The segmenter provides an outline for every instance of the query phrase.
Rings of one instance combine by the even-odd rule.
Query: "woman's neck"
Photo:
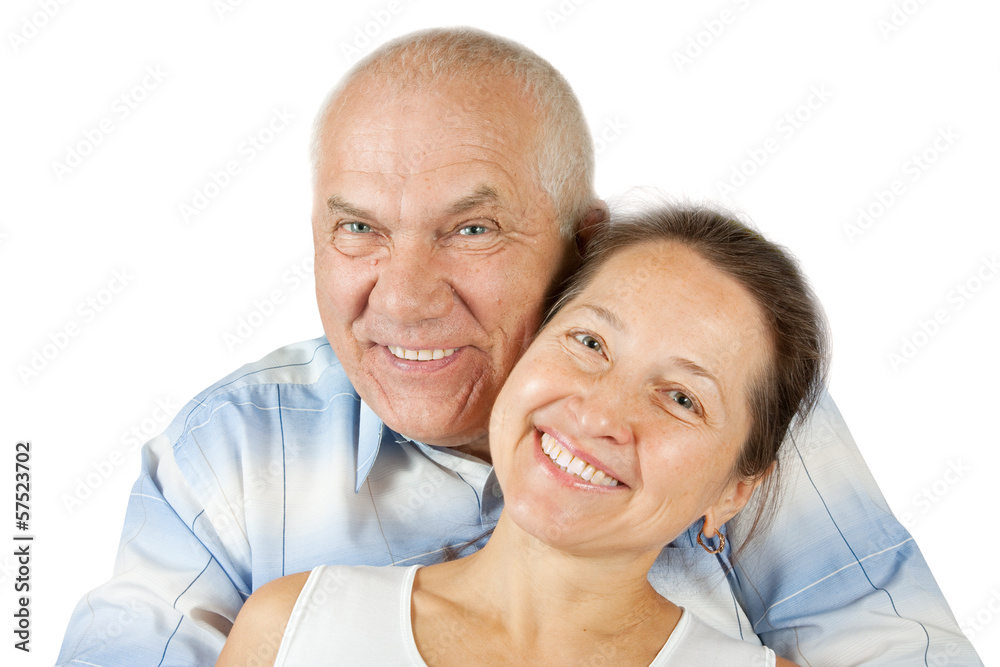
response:
[[[507,662],[517,658],[528,659],[534,664],[573,662],[569,658],[602,655],[621,664],[648,664],[662,646],[681,614],[677,607],[657,594],[648,582],[647,573],[657,554],[597,556],[572,554],[555,549],[525,533],[502,515],[493,536],[482,550],[463,559],[421,569],[414,590],[414,634],[421,649],[435,643],[443,622],[451,622],[451,636],[459,623],[470,651],[486,642],[502,648]],[[454,646],[454,664],[462,664],[459,645]],[[464,658],[482,660],[483,655],[466,654]],[[430,664],[449,664],[450,660],[438,660]]]

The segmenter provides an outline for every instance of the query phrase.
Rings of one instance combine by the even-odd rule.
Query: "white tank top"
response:
[[[410,616],[412,587],[417,565],[407,567],[329,566],[322,565],[312,570],[293,608],[274,665],[278,667],[343,664],[427,667],[414,642]],[[685,609],[676,627],[650,666],[775,667],[775,655],[769,648],[732,638],[710,627]]]

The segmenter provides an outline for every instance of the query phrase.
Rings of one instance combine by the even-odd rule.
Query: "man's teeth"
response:
[[[612,486],[617,486],[619,481],[583,460],[574,456],[570,452],[562,450],[558,442],[546,433],[542,433],[541,440],[542,451],[547,455],[564,471],[577,476],[595,485]]]
[[[415,360],[419,361],[436,360],[451,356],[457,349],[430,349],[412,350],[403,348],[400,346],[389,345],[388,348],[395,357],[408,360]]]

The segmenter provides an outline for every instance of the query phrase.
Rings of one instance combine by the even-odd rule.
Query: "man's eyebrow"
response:
[[[582,307],[592,312],[611,326],[618,330],[623,332],[625,331],[625,327],[623,323],[614,312],[602,306],[590,304],[583,304]]]
[[[370,212],[352,205],[337,195],[331,195],[327,201],[328,209],[332,212],[339,212],[347,216],[368,219],[372,219],[375,217]]]
[[[448,214],[453,215],[461,214],[482,206],[496,204],[500,199],[500,195],[493,187],[486,185],[481,185],[475,192],[460,199],[455,202],[449,207]]]

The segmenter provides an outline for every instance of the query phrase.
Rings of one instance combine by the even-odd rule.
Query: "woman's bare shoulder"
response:
[[[272,665],[290,616],[297,599],[309,576],[309,571],[278,578],[262,586],[247,599],[239,613],[220,656],[217,666],[249,664],[249,660],[253,657],[255,664]]]

